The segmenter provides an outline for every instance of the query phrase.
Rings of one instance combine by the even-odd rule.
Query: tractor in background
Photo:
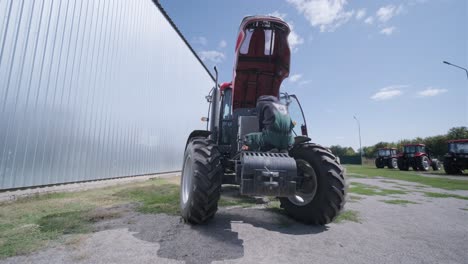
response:
[[[390,169],[397,169],[398,167],[398,161],[397,163],[398,158],[397,153],[397,149],[395,148],[381,148],[377,150],[377,156],[375,160],[375,166],[378,168],[383,168],[386,166]]]
[[[448,153],[444,157],[444,169],[447,174],[462,174],[464,169],[468,169],[468,139],[460,139],[448,141]]]
[[[403,146],[403,151],[398,155],[397,164],[400,170],[408,171],[410,167],[416,171],[428,171],[431,166],[434,171],[438,171],[440,168],[440,162],[436,159],[431,158],[431,153],[427,149],[424,144],[408,144]]]
[[[235,61],[233,81],[219,86],[216,68],[215,86],[206,98],[209,103],[209,111],[206,130],[195,130],[189,136],[186,143],[182,170],[180,199],[181,215],[185,221],[194,224],[202,224],[214,217],[218,207],[222,184],[232,184],[239,185],[240,194],[250,196],[273,196],[279,198],[281,206],[290,217],[308,224],[324,225],[330,223],[343,209],[345,203],[346,189],[344,170],[335,157],[327,148],[312,142],[308,135],[307,126],[302,109],[297,96],[279,92],[282,81],[288,77],[290,68],[290,50],[288,42],[290,27],[282,19],[270,16],[249,16],[242,19],[235,47]],[[262,114],[256,106],[260,96],[272,96],[279,100],[278,107],[283,111],[287,110],[295,125],[291,133],[294,142],[285,150],[269,149],[254,150],[245,148],[245,140],[247,135],[261,132],[259,121]]]

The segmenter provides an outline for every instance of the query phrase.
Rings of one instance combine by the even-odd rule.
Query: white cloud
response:
[[[373,24],[374,20],[375,19],[371,16],[367,17],[364,21],[365,23],[370,25]]]
[[[201,51],[198,53],[202,61],[206,61],[214,63],[218,63],[222,62],[225,58],[225,57],[224,53],[218,51],[212,50],[208,51]]]
[[[307,84],[311,83],[311,80],[302,80],[304,81],[300,81],[299,84],[301,86],[307,85]]]
[[[440,94],[446,93],[449,90],[445,89],[440,89],[429,87],[425,88],[427,89],[418,92],[418,96],[421,97],[429,97],[436,96]]]
[[[304,43],[304,39],[294,31],[294,26],[293,22],[289,21],[287,21],[291,31],[288,37],[288,42],[292,51],[294,52],[298,50],[297,46],[302,44]],[[286,18],[287,14],[283,13],[281,13],[278,11],[274,11],[273,13],[269,14],[271,16],[278,17],[284,20],[286,20]]]
[[[227,46],[227,42],[225,40],[221,40],[219,43],[218,47],[221,48],[225,48]]]
[[[201,45],[206,46],[208,42],[206,38],[202,36],[198,37],[196,37],[192,38],[192,42],[193,44],[197,44]]]
[[[282,13],[280,13],[280,12],[276,10],[276,11],[267,15],[272,16],[280,18],[284,20],[285,20],[285,19],[287,15],[288,14]]]
[[[390,35],[391,35],[395,32],[396,28],[397,27],[392,26],[391,27],[387,27],[382,29],[380,32],[381,34]]]
[[[290,76],[289,77],[289,81],[292,82],[296,82],[300,79],[302,78],[302,74],[294,74]]]
[[[388,5],[382,7],[377,10],[376,15],[377,19],[381,22],[384,23],[388,21],[393,17],[401,13],[401,12],[403,8],[401,5],[397,7],[398,6],[392,5]]]
[[[403,94],[402,89],[406,87],[408,87],[408,85],[394,85],[392,86],[388,86],[381,89],[376,93],[372,96],[370,98],[375,101],[379,101],[388,100],[399,96]]]
[[[297,46],[302,44],[304,43],[304,39],[298,35],[295,31],[291,31],[288,37],[288,42],[292,51],[294,51],[294,52],[298,50]],[[292,30],[292,25],[290,22],[289,24]]]
[[[356,18],[357,20],[361,20],[366,14],[366,9],[359,9],[356,13]]]
[[[354,12],[353,10],[349,11],[345,11],[346,0],[287,0],[287,2],[293,5],[309,22],[313,27],[319,27],[321,32],[329,31],[333,31],[340,26],[346,23],[353,16]]]

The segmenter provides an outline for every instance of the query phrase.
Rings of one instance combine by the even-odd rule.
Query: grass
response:
[[[354,173],[347,173],[347,177],[348,176],[351,178],[370,178],[367,176]]]
[[[111,209],[115,206],[137,202],[137,210],[146,213],[160,213],[177,214],[179,197],[178,186],[161,179],[154,179],[146,181],[79,192],[42,194],[20,199],[16,201],[0,203],[0,259],[8,257],[32,252],[59,238],[65,234],[78,234],[91,232],[93,223],[103,220],[119,216],[119,212]]]
[[[348,201],[352,202],[356,202],[361,200],[364,198],[356,195],[349,195],[348,197]]]
[[[115,196],[121,197],[129,200],[130,201],[135,201],[141,203],[137,210],[142,213],[165,213],[171,215],[175,215],[179,214],[179,186],[173,184],[167,183],[163,183],[156,186],[152,185],[148,186],[141,186],[133,188],[124,189],[116,193]]]
[[[361,183],[352,182],[350,188],[349,187],[349,192],[356,194],[362,195],[373,196],[378,195],[382,196],[398,194],[405,194],[408,192],[401,190],[385,189],[374,186]]]
[[[237,206],[240,207],[244,208],[254,206],[256,203],[255,199],[251,197],[241,196],[237,197],[221,197],[221,198],[218,203],[218,206],[225,207]]]
[[[345,210],[333,221],[336,223],[341,223],[347,221],[353,222],[360,223],[360,221],[359,212],[354,210]]]
[[[468,197],[466,196],[459,195],[453,194],[443,193],[427,192],[423,192],[424,195],[428,197],[435,198],[454,198],[459,199],[468,200]]]
[[[364,175],[371,178],[379,176],[391,179],[399,180],[423,184],[436,188],[448,190],[468,190],[468,182],[465,180],[461,180],[445,178],[444,179],[442,175],[440,178],[436,177],[425,177],[410,171],[404,171],[385,169],[377,169],[370,166],[346,165],[347,172],[353,175],[355,174]]]
[[[392,200],[383,200],[382,202],[389,204],[405,205],[410,204],[418,204],[418,203],[411,201],[407,200],[396,199]]]
[[[136,203],[136,211],[152,214],[161,213],[172,215],[179,215],[179,187],[177,178],[165,179],[156,179],[78,192],[54,193],[35,195],[12,202],[6,202],[0,203],[0,259],[12,256],[30,253],[61,237],[65,234],[81,234],[93,232],[93,223],[111,218],[119,217],[119,211],[112,209],[121,205]],[[219,206],[235,206],[248,207],[256,204],[255,199],[238,195],[237,189],[234,195],[222,197],[219,202]]]
[[[240,191],[238,186],[234,186],[231,185],[227,186],[223,186],[222,191],[222,195],[218,203],[218,206],[225,207],[230,207],[235,206],[244,208],[249,207],[251,207],[257,204],[256,200],[254,197],[242,196],[240,195]]]

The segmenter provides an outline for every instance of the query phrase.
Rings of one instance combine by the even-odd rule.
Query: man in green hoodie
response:
[[[269,151],[275,149],[279,151],[287,151],[294,141],[292,134],[292,130],[294,125],[288,112],[287,106],[280,103],[277,97],[264,95],[258,98],[256,107],[257,109],[257,114],[259,118],[259,127],[261,132],[247,134],[244,141],[245,145],[241,148],[244,150],[261,151]]]

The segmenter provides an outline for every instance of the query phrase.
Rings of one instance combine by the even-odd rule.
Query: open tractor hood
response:
[[[240,108],[255,108],[257,98],[261,95],[269,95],[278,96],[281,83],[289,75],[290,59],[290,50],[288,42],[288,36],[290,32],[289,26],[282,19],[270,16],[248,16],[243,19],[240,26],[236,44],[235,52],[236,56],[235,60],[233,78],[233,109]]]

